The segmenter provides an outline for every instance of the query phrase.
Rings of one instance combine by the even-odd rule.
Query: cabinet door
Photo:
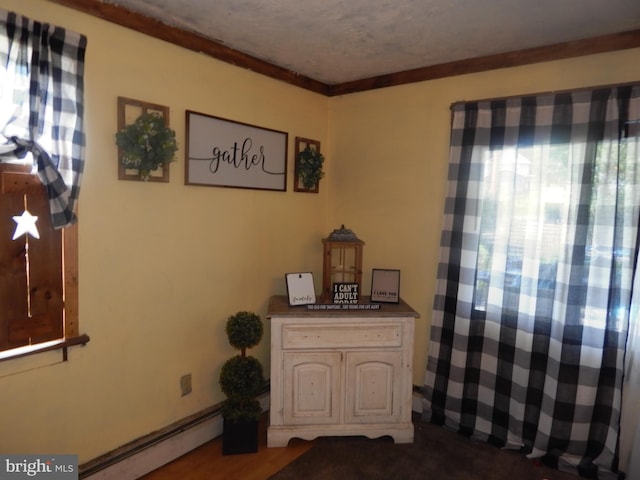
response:
[[[401,367],[402,361],[402,351],[365,351],[363,352],[346,352],[346,395],[345,422],[353,424],[374,423],[392,423],[400,420],[402,398],[405,381]]]
[[[284,401],[283,410],[284,424],[290,425],[337,424],[340,419],[339,407],[340,403],[340,374],[341,352],[318,352],[314,353],[298,352],[284,352],[283,357],[283,383]]]

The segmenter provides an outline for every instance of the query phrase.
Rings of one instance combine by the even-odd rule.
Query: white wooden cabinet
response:
[[[403,301],[398,304],[382,304],[379,310],[309,310],[304,306],[289,307],[286,296],[275,296],[271,298],[267,316],[271,321],[270,420],[266,442],[269,447],[286,446],[292,437],[310,440],[320,436],[361,435],[373,438],[389,435],[398,443],[412,443],[414,431],[411,420],[414,325],[417,313]]]

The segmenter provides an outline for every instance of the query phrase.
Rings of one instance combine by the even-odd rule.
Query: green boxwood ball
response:
[[[263,336],[263,324],[260,318],[257,314],[251,312],[241,311],[229,317],[226,324],[225,331],[228,337],[230,345],[239,350],[253,347],[259,343]]]
[[[265,383],[263,368],[259,360],[251,356],[244,357],[238,355],[231,358],[224,363],[221,370],[219,382],[223,393],[229,398],[234,400],[243,401],[251,399],[258,394]]]

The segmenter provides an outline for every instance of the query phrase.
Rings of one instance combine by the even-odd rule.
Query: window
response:
[[[0,312],[0,351],[78,337],[77,323],[77,248],[77,227],[54,230],[51,223],[46,192],[40,180],[23,165],[0,164],[0,304],[4,306]],[[37,219],[36,224],[38,239],[28,232],[15,238],[18,224],[13,218],[21,215],[26,210]]]
[[[489,304],[517,312],[522,306],[522,293],[536,299],[538,311],[551,311],[559,270],[559,264],[570,255],[577,271],[571,278],[572,286],[584,288],[598,281],[602,289],[630,283],[633,266],[633,250],[630,246],[623,247],[621,238],[615,244],[610,241],[612,231],[604,231],[602,220],[588,226],[584,242],[577,248],[567,251],[568,238],[571,234],[571,219],[577,210],[570,205],[575,202],[576,174],[571,161],[572,155],[571,146],[565,144],[540,147],[498,149],[489,154],[484,172],[475,302],[475,309],[485,310]],[[628,155],[624,143],[614,164],[601,143],[594,159],[592,178],[593,188],[588,199],[590,214],[595,218],[612,212],[619,190],[624,191],[627,173],[635,171],[626,165],[637,161]],[[587,325],[597,320],[592,309],[582,308],[579,319]],[[620,297],[608,307],[619,313]],[[580,255],[581,267],[575,265]]]
[[[62,348],[65,360],[67,346],[88,341],[88,337],[78,333],[76,205],[84,166],[83,83],[85,36],[0,9],[0,149],[0,305],[0,360],[43,350]]]
[[[485,439],[496,445],[521,449],[532,457],[542,457],[576,467],[583,477],[600,478],[597,472],[616,471],[624,359],[637,253],[640,242],[640,84],[597,89],[457,104],[453,107],[449,178],[425,384],[425,418]]]
[[[559,279],[579,294],[573,301],[585,302],[571,314],[576,323],[597,327],[608,312],[621,318],[629,299],[620,295],[611,295],[608,302],[587,302],[585,297],[596,289],[620,291],[621,285],[630,285],[634,266],[633,259],[634,246],[622,234],[624,225],[629,224],[635,199],[629,190],[635,181],[637,160],[635,148],[629,148],[624,137],[614,149],[610,141],[601,141],[596,145],[591,166],[575,160],[584,154],[584,144],[553,144],[489,149],[486,153],[481,189],[474,308],[480,311],[494,310],[515,315],[525,311],[532,315],[552,315]],[[581,208],[583,217],[592,219],[583,226],[583,233],[576,232],[576,219]],[[589,186],[579,183],[588,177]]]

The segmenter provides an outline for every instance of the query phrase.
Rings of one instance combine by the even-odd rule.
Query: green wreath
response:
[[[154,112],[148,112],[139,116],[134,123],[126,126],[116,133],[116,144],[121,150],[121,163],[128,169],[137,169],[142,179],[148,180],[152,171],[157,170],[160,166],[172,162],[178,147],[174,131],[165,125],[163,117]]]
[[[324,175],[322,168],[324,160],[324,156],[317,150],[308,146],[298,154],[297,161],[297,175],[305,189],[312,189]]]

